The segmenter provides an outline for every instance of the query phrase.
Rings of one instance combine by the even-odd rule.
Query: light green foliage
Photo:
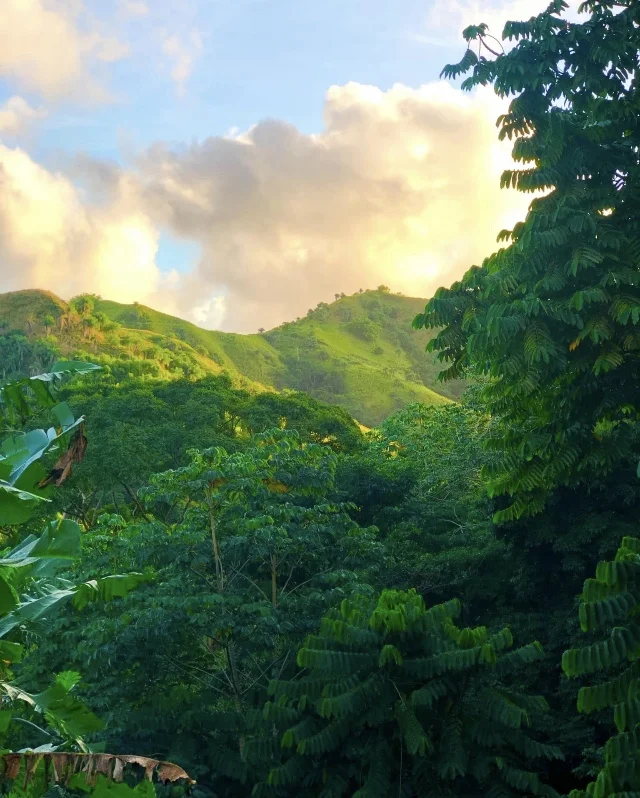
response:
[[[103,380],[118,384],[133,379],[149,381],[183,379],[201,379],[228,373],[234,387],[255,392],[279,390],[305,391],[317,399],[340,404],[363,424],[374,424],[409,402],[441,404],[460,394],[462,385],[456,382],[434,391],[437,367],[432,357],[424,357],[424,346],[430,334],[410,331],[410,320],[424,304],[424,300],[404,297],[380,289],[350,296],[338,295],[335,304],[322,303],[297,322],[284,324],[263,334],[243,335],[204,330],[185,321],[139,305],[124,305],[84,294],[68,304],[42,292],[26,291],[0,295],[0,318],[8,320],[4,331],[0,329],[0,354],[5,340],[12,338],[9,376],[28,373],[34,362],[41,362],[48,347],[55,346],[67,357],[91,360],[103,366]],[[43,324],[47,312],[57,320],[53,327]],[[19,348],[12,342],[17,333],[24,339]]]
[[[274,700],[265,706],[264,717],[278,728],[282,747],[291,753],[269,773],[268,785],[287,788],[293,795],[387,796],[400,790],[401,794],[469,795],[473,792],[512,795],[557,795],[531,770],[534,760],[560,758],[558,749],[538,742],[528,728],[535,728],[536,716],[547,708],[544,699],[523,694],[511,686],[510,676],[543,655],[538,642],[510,651],[513,637],[507,628],[491,634],[485,627],[459,628],[456,622],[461,606],[456,600],[427,608],[417,592],[385,591],[376,599],[360,597],[345,601],[325,616],[317,634],[310,636],[296,658],[303,671],[292,680],[273,680],[269,688]],[[333,786],[330,792],[321,792],[328,773]],[[268,789],[259,789],[258,795],[269,795]]]
[[[470,45],[461,63],[443,70],[448,77],[470,72],[462,88],[492,84],[499,95],[513,98],[506,114],[499,118],[500,136],[514,141],[513,156],[523,167],[503,173],[503,184],[527,192],[545,192],[532,201],[526,220],[500,235],[509,244],[474,268],[449,289],[440,289],[415,321],[416,327],[442,328],[429,345],[448,365],[443,379],[457,378],[469,367],[490,377],[483,395],[496,422],[492,444],[500,455],[486,474],[491,495],[511,497],[495,516],[498,521],[508,521],[540,512],[554,487],[591,480],[632,458],[636,467],[632,431],[638,420],[640,321],[637,155],[638,133],[633,122],[639,113],[637,59],[640,42],[637,3],[592,0],[583,4],[588,19],[570,24],[563,18],[566,2],[554,0],[544,12],[526,22],[508,23],[503,35],[517,46],[494,59],[482,45],[495,49],[482,26],[471,26],[465,33]]]

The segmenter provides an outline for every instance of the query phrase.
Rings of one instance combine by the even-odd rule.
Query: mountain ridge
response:
[[[33,289],[0,294],[0,345],[12,358],[10,345],[30,352],[12,370],[26,369],[26,357],[31,369],[39,367],[46,354],[92,358],[117,380],[129,376],[152,379],[193,378],[226,373],[235,385],[250,391],[296,390],[343,407],[362,423],[372,426],[407,403],[442,404],[458,397],[463,384],[438,384],[435,379],[440,366],[424,351],[431,334],[411,329],[411,319],[424,308],[426,300],[392,293],[383,286],[348,296],[341,294],[331,303],[320,303],[301,318],[255,334],[228,333],[203,329],[190,322],[136,303],[129,305],[84,294],[66,302],[50,292]]]

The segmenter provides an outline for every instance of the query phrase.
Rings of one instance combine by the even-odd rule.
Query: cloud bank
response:
[[[123,169],[85,159],[76,165],[86,190],[82,193],[67,176],[45,171],[21,151],[0,147],[0,231],[2,267],[0,290],[38,286],[66,296],[87,289],[121,301],[137,300],[229,330],[250,331],[292,318],[343,290],[347,293],[384,283],[394,290],[427,297],[440,285],[450,283],[495,248],[495,234],[524,215],[527,198],[498,189],[500,172],[509,162],[509,146],[498,143],[494,121],[501,110],[490,91],[466,96],[443,82],[412,89],[398,84],[388,91],[353,83],[330,88],[326,98],[324,131],[311,136],[282,121],[266,120],[240,135],[210,138],[178,149],[160,142],[141,155],[136,165]],[[159,230],[200,244],[202,256],[195,270],[162,275],[155,262]]]

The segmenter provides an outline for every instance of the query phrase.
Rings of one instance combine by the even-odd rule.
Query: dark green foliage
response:
[[[483,395],[496,421],[491,443],[500,455],[486,473],[491,495],[512,497],[495,516],[503,522],[540,512],[554,487],[584,482],[606,473],[637,454],[633,430],[638,418],[640,325],[638,187],[638,132],[635,121],[639,113],[637,60],[640,43],[637,2],[585,2],[589,20],[570,24],[561,17],[567,3],[554,0],[545,12],[525,23],[508,23],[504,35],[519,42],[511,51],[493,60],[468,52],[460,64],[444,71],[451,75],[472,71],[463,88],[492,83],[499,95],[513,97],[507,113],[499,119],[501,137],[514,140],[513,156],[524,168],[505,172],[502,183],[522,191],[546,191],[545,196],[533,199],[526,220],[501,237],[510,243],[448,289],[440,289],[414,324],[442,329],[429,345],[448,365],[443,379],[460,377],[468,366],[490,377]],[[486,41],[483,26],[466,29],[470,39]]]
[[[485,627],[459,628],[456,623],[461,608],[456,600],[426,608],[423,599],[414,592],[384,591],[377,600],[363,597],[343,601],[339,610],[330,611],[324,618],[318,634],[310,636],[296,658],[303,672],[291,681],[273,680],[268,688],[274,699],[264,708],[264,717],[281,729],[281,746],[292,753],[270,771],[267,783],[274,787],[286,786],[295,795],[386,796],[400,790],[401,795],[444,794],[467,795],[502,790],[505,795],[557,795],[531,769],[536,759],[562,758],[558,749],[538,742],[528,728],[535,728],[537,715],[547,709],[544,699],[520,693],[512,678],[521,667],[543,656],[537,642],[508,652],[513,640],[508,628],[490,634]],[[333,785],[330,789],[323,785],[329,772]]]
[[[192,447],[221,445],[234,450],[246,447],[253,433],[276,427],[296,429],[305,441],[324,443],[336,451],[354,451],[361,445],[362,436],[355,422],[340,408],[323,404],[303,394],[253,394],[233,388],[228,377],[217,377],[195,382],[179,381],[152,383],[130,380],[122,385],[112,385],[108,379],[100,390],[90,381],[69,389],[64,396],[71,408],[82,408],[87,414],[87,436],[100,441],[100,446],[89,447],[82,471],[72,483],[72,489],[62,497],[62,506],[88,524],[92,523],[99,509],[106,504],[120,514],[128,507],[139,515],[134,499],[137,490],[148,481],[151,474],[185,464],[187,450]]]
[[[45,535],[20,539],[0,570],[0,660],[15,661],[21,684],[1,689],[46,713],[52,689],[66,707],[62,721],[50,721],[56,740],[73,737],[88,718],[101,745],[175,759],[198,777],[199,798],[378,796],[464,798],[569,794],[607,798],[640,795],[640,647],[637,524],[640,506],[638,415],[640,300],[638,262],[638,64],[640,16],[637,2],[588,2],[579,24],[562,19],[565,3],[558,0],[526,23],[508,23],[504,36],[517,44],[505,54],[484,23],[463,31],[469,47],[461,62],[444,70],[452,78],[471,72],[465,87],[488,83],[513,102],[498,124],[524,168],[505,173],[503,185],[538,193],[524,222],[502,236],[506,246],[430,302],[415,324],[435,329],[431,347],[450,366],[444,374],[453,396],[471,371],[478,382],[456,406],[428,393],[434,363],[420,354],[429,334],[407,326],[421,304],[383,287],[319,305],[304,318],[256,336],[213,333],[149,309],[81,296],[69,304],[35,291],[0,297],[0,351],[8,354],[5,375],[26,375],[56,346],[104,364],[100,381],[76,379],[57,408],[51,443],[64,443],[80,409],[89,411],[88,437],[100,443],[50,504],[82,523],[82,561],[61,560],[71,530],[77,546],[80,527],[68,517],[45,527]],[[4,389],[9,422],[43,425],[25,397],[49,396],[37,382]],[[2,449],[4,487],[12,487],[13,461],[48,453],[13,441]],[[335,402],[378,429],[361,429],[346,412],[287,389],[293,387]],[[67,567],[68,582],[39,580],[52,565]],[[114,568],[146,575],[99,579]],[[63,671],[59,683],[41,690],[52,669]],[[576,713],[574,683],[562,675],[583,679]],[[576,594],[599,560],[595,578],[586,581],[577,613]],[[115,606],[94,601],[122,596]],[[611,738],[610,708],[618,730]],[[92,711],[107,721],[99,730]]]
[[[11,380],[48,371],[53,363],[60,358],[60,351],[55,338],[49,336],[42,338],[31,339],[19,332],[12,331],[0,335],[0,382]]]
[[[359,507],[354,517],[361,523],[377,525],[384,537],[389,555],[382,585],[389,587],[415,586],[432,601],[441,601],[457,594],[475,614],[496,610],[496,588],[508,589],[505,561],[510,560],[505,543],[496,539],[490,519],[491,507],[480,479],[480,470],[487,457],[482,445],[488,425],[487,415],[464,405],[452,405],[439,408],[411,405],[388,419],[367,437],[367,447],[340,461],[338,481],[343,495]]]
[[[296,647],[316,626],[326,609],[374,580],[385,556],[374,529],[362,529],[347,515],[347,508],[332,498],[337,457],[328,445],[303,444],[295,432],[277,430],[252,438],[250,446],[230,452],[219,447],[191,454],[188,465],[153,477],[149,488],[141,493],[149,521],[128,526],[121,516],[103,516],[85,540],[84,564],[78,569],[84,578],[112,566],[155,571],[156,578],[130,595],[117,609],[103,606],[88,607],[82,619],[66,614],[53,628],[53,635],[39,639],[38,651],[23,668],[23,679],[36,679],[62,657],[81,666],[88,683],[84,693],[91,706],[108,722],[104,742],[176,760],[207,787],[228,795],[246,796],[244,781],[266,775],[264,760],[245,762],[241,756],[241,740],[254,734],[270,677],[293,673]],[[76,640],[81,627],[84,641],[66,650],[61,641]]]
[[[47,483],[62,484],[73,463],[81,460],[86,442],[82,432],[83,417],[76,419],[67,404],[55,397],[56,383],[69,376],[94,371],[96,367],[90,363],[60,362],[53,366],[51,372],[8,383],[0,388],[0,431],[4,435],[0,445],[0,528],[4,541],[0,556],[0,692],[4,709],[0,715],[0,733],[4,752],[8,752],[7,738],[15,710],[17,718],[50,739],[46,750],[87,750],[83,737],[102,728],[102,723],[71,693],[81,678],[78,673],[66,671],[57,674],[50,686],[36,694],[30,694],[14,681],[9,667],[22,659],[28,636],[67,603],[81,610],[92,602],[124,596],[145,579],[141,574],[114,575],[77,584],[60,579],[60,572],[77,556],[80,546],[80,528],[76,522],[62,517],[49,521],[41,535],[26,535],[14,547],[6,547],[15,527],[33,516],[37,505],[46,500],[41,489]],[[47,411],[53,417],[55,428],[24,430],[26,423],[39,410]],[[60,456],[48,480],[41,462],[49,450],[57,450]],[[41,716],[48,729],[44,730],[20,715],[25,704],[29,713]],[[33,772],[27,769],[24,784],[26,788]],[[13,760],[19,765],[22,757],[18,751]],[[7,767],[3,775],[11,780]]]
[[[602,675],[603,681],[596,676],[597,683],[581,687],[578,696],[578,711],[587,714],[611,708],[618,733],[609,739],[604,748],[605,762],[595,781],[588,785],[586,791],[573,790],[571,794],[572,798],[587,796],[598,798],[620,795],[631,795],[640,792],[640,641],[638,621],[640,573],[640,542],[637,538],[625,537],[613,561],[603,561],[598,564],[595,578],[585,580],[579,612],[581,629],[586,633],[597,632],[608,636],[582,648],[566,650],[562,659],[562,667],[567,677]]]

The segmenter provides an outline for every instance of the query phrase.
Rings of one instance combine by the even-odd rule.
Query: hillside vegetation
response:
[[[424,308],[425,300],[392,294],[383,286],[350,296],[336,295],[335,303],[321,303],[304,317],[268,331],[247,335],[204,330],[191,323],[138,304],[126,305],[85,294],[68,303],[47,292],[31,290],[0,294],[0,351],[4,378],[32,370],[44,369],[59,356],[92,359],[119,381],[131,377],[154,379],[185,378],[197,379],[227,372],[234,386],[252,391],[277,390],[303,391],[318,399],[339,404],[365,425],[373,425],[409,403],[442,404],[460,395],[461,381],[436,387],[437,365],[431,355],[425,355],[425,347],[432,333],[411,330],[411,320]]]
[[[84,353],[106,365],[100,372],[86,359],[53,363],[47,373],[0,384],[0,733],[3,793],[9,798],[593,798],[640,798],[640,125],[640,4],[635,0],[586,0],[582,23],[563,20],[564,0],[552,0],[547,10],[525,22],[506,24],[503,54],[486,25],[469,25],[463,59],[443,72],[515,97],[497,124],[524,168],[505,172],[502,183],[536,194],[525,220],[500,236],[504,246],[432,298],[416,320],[422,335],[407,332],[420,301],[390,295],[384,287],[317,307],[304,319],[252,337],[207,333],[151,311],[78,297],[68,305],[44,293],[5,298],[4,368],[30,371],[56,347]],[[459,402],[408,405],[365,432],[345,409],[295,391],[257,390],[291,385],[346,402],[373,418],[414,391],[428,392],[431,364],[413,357],[432,333],[428,348],[443,355],[443,379],[476,378]],[[127,763],[163,784],[137,783]]]

